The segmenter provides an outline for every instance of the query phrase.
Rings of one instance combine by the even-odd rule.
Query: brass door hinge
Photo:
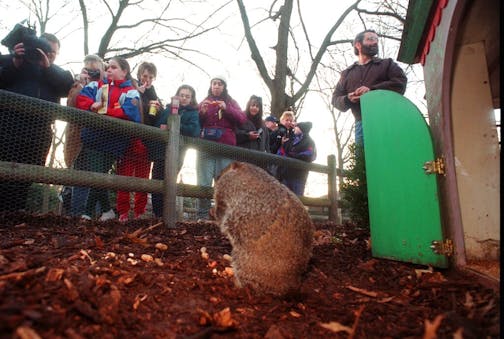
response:
[[[433,174],[446,175],[445,170],[445,165],[443,156],[436,159],[437,160],[429,161],[425,162],[423,168],[426,174]]]
[[[434,253],[441,255],[452,256],[454,253],[454,247],[453,242],[451,239],[447,239],[444,241],[438,241],[436,240],[432,241],[430,248],[432,249]]]

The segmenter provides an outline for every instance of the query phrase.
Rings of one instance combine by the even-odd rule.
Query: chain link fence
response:
[[[323,173],[328,176],[327,198],[299,197],[306,206],[314,206],[328,210],[330,220],[337,220],[337,202],[336,177],[344,174],[336,169],[334,156],[328,156],[328,166],[303,162],[298,160],[180,135],[180,117],[174,114],[168,118],[166,130],[60,105],[6,91],[0,90],[0,212],[22,211],[42,213],[53,212],[72,216],[107,219],[119,217],[120,212],[127,209],[130,217],[162,217],[166,224],[174,227],[176,220],[186,217],[203,217],[211,205],[212,187],[203,177],[206,172],[212,172],[210,166],[223,166],[235,160],[253,163],[266,170],[281,166]],[[134,174],[138,177],[120,175],[116,173]]]

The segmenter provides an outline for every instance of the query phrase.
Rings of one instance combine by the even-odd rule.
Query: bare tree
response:
[[[309,36],[307,26],[303,18],[300,0],[272,1],[266,17],[253,24],[249,23],[249,16],[243,0],[237,0],[244,29],[244,34],[251,52],[251,56],[255,63],[262,79],[268,88],[272,97],[271,108],[272,114],[278,117],[286,107],[292,107],[298,109],[308,91],[319,66],[323,62],[325,54],[340,45],[350,45],[354,37],[340,39],[336,39],[336,31],[347,28],[342,24],[351,18],[364,28],[369,24],[384,27],[388,25],[385,31],[390,34],[381,34],[382,38],[400,40],[406,9],[400,0],[378,0],[372,1],[356,0],[342,12],[327,32],[318,47],[314,49],[313,37]],[[253,29],[268,20],[277,23],[277,42],[274,47],[275,53],[274,67],[271,71],[267,65],[263,56],[266,52],[260,50],[254,38]],[[300,66],[300,54],[309,54],[309,63]],[[292,24],[293,10],[297,7],[297,16],[298,22]],[[295,34],[292,28],[294,26],[300,26],[303,34]],[[301,50],[301,46],[305,46],[306,50]],[[293,54],[288,52],[294,50]],[[304,75],[302,70],[306,70]]]
[[[349,13],[356,9],[361,0],[356,1],[344,11],[340,17],[327,33],[316,53],[313,55],[310,50],[311,64],[307,75],[301,80],[293,71],[289,66],[288,54],[289,42],[291,38],[291,17],[294,5],[294,0],[285,0],[282,5],[278,6],[278,1],[273,1],[269,10],[267,19],[275,21],[279,20],[277,35],[277,43],[274,47],[276,56],[274,70],[271,76],[269,72],[261,52],[255,42],[248,16],[247,11],[242,0],[237,0],[244,29],[245,36],[251,52],[251,56],[255,63],[264,82],[270,91],[272,100],[271,105],[271,111],[273,115],[279,116],[286,107],[295,107],[295,103],[305,95],[314,76],[321,60],[328,47],[339,42],[330,40],[334,33],[342,23]],[[291,95],[286,94],[287,76],[301,85],[296,90],[291,86]],[[306,33],[305,37],[309,46],[312,46]],[[301,11],[299,13],[302,22]]]
[[[160,0],[83,0],[76,1],[66,0],[47,0],[43,1],[27,0],[21,0],[21,4],[27,9],[30,16],[27,20],[34,21],[40,27],[39,32],[44,34],[50,22],[55,22],[58,17],[57,31],[52,32],[61,38],[77,32],[82,35],[83,56],[93,52],[106,60],[112,56],[118,56],[129,58],[146,54],[155,54],[178,58],[196,67],[202,69],[180,52],[188,52],[206,55],[198,50],[184,47],[189,40],[199,38],[220,26],[221,22],[216,22],[217,13],[230,4],[233,0],[223,0],[212,11],[198,21],[189,20],[182,15],[183,11],[172,10],[175,4],[184,7],[184,1]],[[90,47],[90,29],[101,32],[97,43]]]

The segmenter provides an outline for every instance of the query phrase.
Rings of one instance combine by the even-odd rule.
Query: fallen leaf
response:
[[[51,268],[47,273],[45,280],[47,282],[52,282],[60,280],[63,275],[64,271],[64,269]]]
[[[79,253],[80,253],[81,259],[87,258],[90,262],[91,265],[94,265],[96,261],[94,261],[86,250],[82,249],[81,249]]]
[[[232,317],[231,312],[229,307],[227,307],[213,315],[214,325],[223,328],[233,328],[237,327],[238,323]]]
[[[137,295],[135,296],[135,300],[133,306],[134,311],[135,309],[136,311],[140,304],[140,303],[147,299],[148,295],[144,294],[140,294],[142,295]]]
[[[434,272],[432,266],[428,266],[430,267],[426,269],[420,268],[416,269],[415,272],[417,278],[420,278],[423,274],[427,273],[431,273]]]
[[[299,313],[294,311],[290,311],[289,313],[292,317],[296,318],[300,318],[302,315]]]
[[[146,262],[151,262],[155,259],[150,255],[148,254],[142,254],[141,256],[141,260],[145,261]]]
[[[394,299],[393,295],[392,297],[391,297],[382,298],[376,301],[379,303],[387,303],[393,300]]]
[[[436,339],[437,337],[436,332],[441,323],[444,318],[444,314],[441,314],[437,316],[436,317],[432,323],[427,319],[424,320],[425,329],[425,333],[424,334],[423,339]]]
[[[104,243],[102,239],[98,236],[95,236],[95,243],[97,247],[97,248],[102,249],[104,245]]]
[[[320,326],[329,330],[336,333],[341,332],[345,332],[349,334],[352,334],[352,328],[343,325],[337,322],[331,322],[327,323],[319,323]]]
[[[377,292],[369,291],[349,285],[350,286],[345,286],[349,289],[355,292],[360,293],[367,296],[373,297],[377,297],[378,295],[378,293]]]
[[[204,326],[210,325],[212,321],[213,320],[211,316],[208,312],[201,309],[196,310],[200,313],[199,324],[199,325]]]
[[[168,247],[166,244],[160,243],[156,243],[155,248],[161,251],[165,251],[169,248]]]
[[[232,277],[234,274],[233,268],[231,267],[225,267],[224,271],[223,272],[224,275],[227,276]]]
[[[375,259],[371,259],[367,261],[359,264],[357,267],[360,269],[364,270],[368,272],[375,270],[374,266],[377,262],[377,260]]]
[[[463,328],[461,327],[462,328],[458,328],[456,332],[453,335],[453,339],[464,339],[463,332]]]
[[[73,301],[78,299],[79,297],[79,293],[72,283],[69,279],[63,279],[64,283],[68,290],[68,296],[69,300]]]
[[[21,339],[41,339],[41,338],[36,331],[31,328],[27,326],[21,326],[16,329],[16,336]]]

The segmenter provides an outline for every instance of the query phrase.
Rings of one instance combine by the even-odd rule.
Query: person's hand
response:
[[[100,100],[99,102],[95,102],[91,105],[90,109],[92,110],[90,111],[96,112],[103,107],[103,104]]]
[[[18,43],[13,47],[14,55],[13,62],[15,67],[18,68],[23,62],[25,53],[24,44],[22,43]]]
[[[138,87],[138,91],[143,94],[145,92],[146,88],[145,82],[143,85],[142,83],[142,85]]]
[[[370,89],[369,88],[365,86],[360,86],[362,87],[357,88],[354,92],[355,95],[360,96],[361,96],[366,93],[370,91]]]
[[[352,92],[347,95],[347,96],[349,100],[353,103],[355,103],[359,101],[359,96],[354,93],[356,92]]]
[[[256,131],[250,131],[249,134],[249,139],[253,141],[253,140],[257,140],[259,137],[260,136],[258,132]]]
[[[282,145],[289,140],[289,137],[285,136],[283,136],[281,140]]]
[[[38,48],[37,49],[37,50],[41,56],[41,61],[40,59],[39,65],[43,68],[48,68],[50,67],[50,63],[49,59],[47,55],[42,49]]]
[[[220,109],[225,110],[226,110],[226,103],[223,101],[217,101],[217,103]]]
[[[157,111],[159,111],[161,107],[161,103],[157,100],[150,100],[149,103],[150,106],[153,105],[156,107]]]
[[[208,106],[210,103],[210,101],[208,100],[204,100],[202,104],[201,103],[200,113],[205,114],[206,114],[208,110]]]

